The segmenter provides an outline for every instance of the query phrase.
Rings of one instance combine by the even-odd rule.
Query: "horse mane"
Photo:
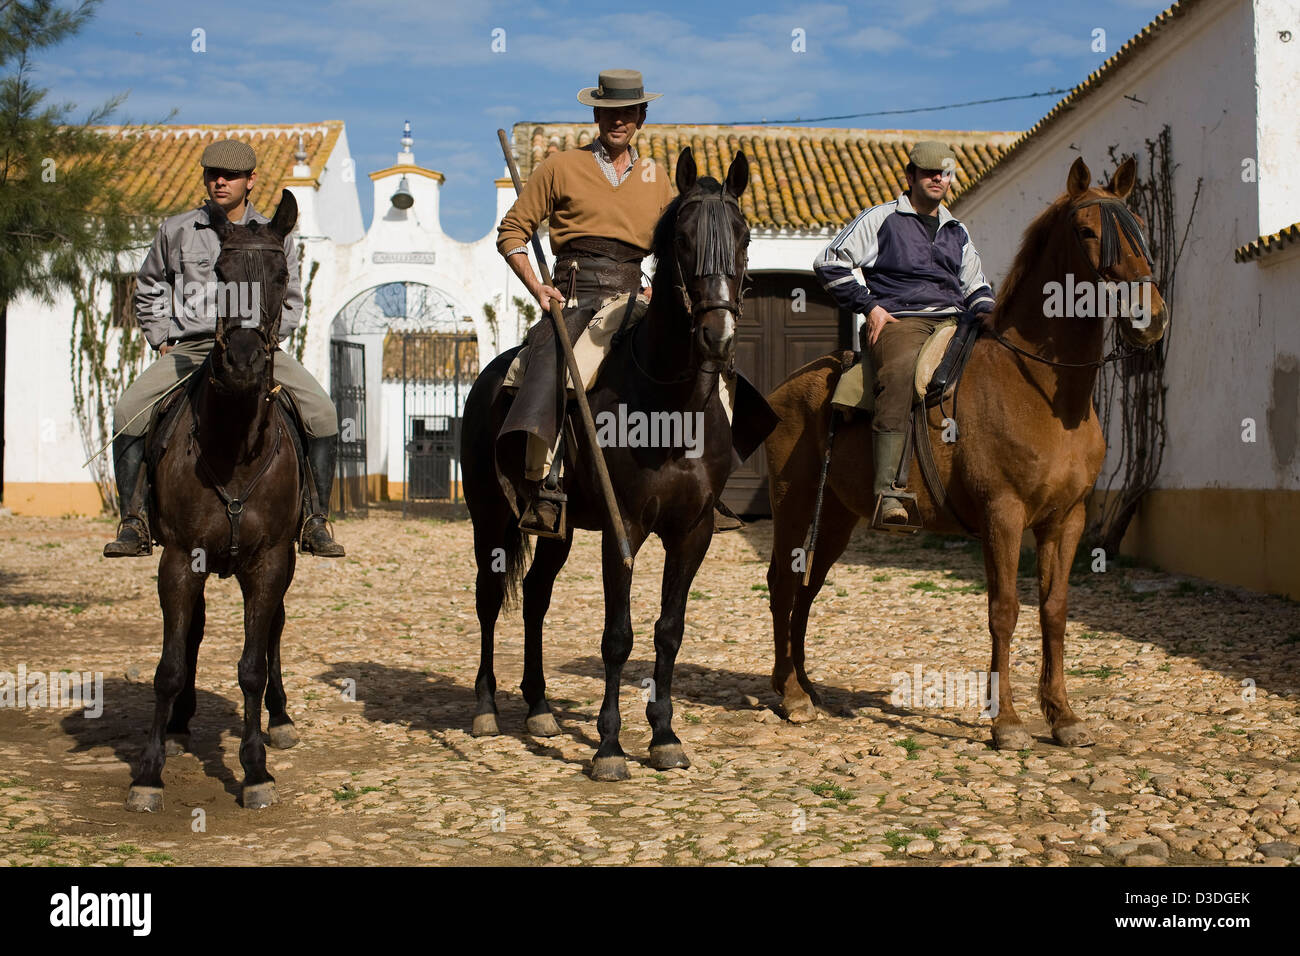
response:
[[[697,251],[701,256],[696,268],[704,270],[700,274],[712,274],[730,269],[734,261],[735,252],[731,224],[718,214],[724,207],[707,202],[703,208],[698,226]],[[656,282],[660,274],[660,264],[670,261],[673,255],[677,221],[683,197],[679,194],[667,205],[653,232],[652,251],[656,261]],[[699,190],[707,194],[721,194],[724,188],[722,183],[712,177],[705,176],[698,179],[692,191]]]
[[[1019,250],[1004,282],[1001,293],[996,296],[996,306],[984,317],[984,325],[991,330],[995,318],[1003,314],[1009,303],[1016,301],[1023,285],[1027,280],[1031,269],[1040,262],[1045,251],[1051,250],[1051,237],[1060,224],[1060,218],[1070,208],[1069,195],[1064,193],[1026,227]]]

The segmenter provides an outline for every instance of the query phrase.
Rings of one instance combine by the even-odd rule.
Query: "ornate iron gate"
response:
[[[331,344],[331,396],[335,404],[339,425],[339,443],[335,489],[331,510],[341,516],[366,516],[368,512],[368,487],[366,423],[365,349],[364,344],[334,340]]]
[[[407,515],[418,502],[458,500],[460,491],[458,451],[463,410],[469,389],[478,373],[477,337],[473,335],[431,331],[391,333],[385,341],[385,379],[399,370],[402,387],[402,419],[404,423],[404,477],[403,514]]]

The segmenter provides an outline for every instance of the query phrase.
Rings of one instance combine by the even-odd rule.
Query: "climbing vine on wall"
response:
[[[1203,181],[1199,177],[1181,234],[1175,216],[1174,174],[1178,166],[1171,159],[1170,128],[1167,124],[1156,137],[1145,142],[1145,171],[1139,157],[1137,182],[1127,199],[1128,206],[1145,222],[1152,256],[1153,276],[1166,306],[1169,322],[1164,337],[1155,345],[1104,367],[1098,376],[1094,397],[1113,466],[1100,477],[1097,488],[1107,494],[1085,533],[1085,540],[1112,555],[1118,553],[1119,545],[1145,493],[1155,484],[1162,461],[1167,435],[1165,367],[1170,344],[1178,324],[1175,301],[1177,267],[1194,217]],[[1108,152],[1116,168],[1127,158],[1113,145]],[[1116,347],[1120,342],[1117,323],[1110,332]]]
[[[303,297],[303,308],[300,323],[281,345],[283,351],[294,356],[298,363],[302,362],[307,340],[307,332],[311,306],[312,287],[321,263],[313,258],[309,268],[304,271],[304,265],[306,252],[304,244],[300,243],[298,249],[299,274]],[[301,281],[305,273],[306,279]]]
[[[92,273],[88,282],[73,292],[74,307],[70,341],[71,375],[75,419],[87,456],[108,444],[112,434],[114,406],[122,392],[132,383],[147,363],[148,346],[134,319],[134,311],[131,307],[135,283],[134,276],[112,277],[103,273]],[[92,460],[87,466],[99,490],[104,508],[115,513],[117,509],[112,473],[112,449]],[[117,295],[111,294],[115,283]]]

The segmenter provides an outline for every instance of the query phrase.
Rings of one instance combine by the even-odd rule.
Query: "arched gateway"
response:
[[[419,282],[400,281],[374,286],[353,297],[335,316],[331,325],[333,391],[339,404],[343,506],[351,510],[363,508],[367,497],[402,497],[404,514],[415,502],[459,499],[459,462],[455,459],[464,400],[479,370],[478,338],[467,310],[443,290]],[[402,455],[401,488],[387,480],[397,455]],[[368,478],[371,471],[378,471],[377,480]]]

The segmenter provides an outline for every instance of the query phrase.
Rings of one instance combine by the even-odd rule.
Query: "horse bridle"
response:
[[[1109,279],[1103,274],[1118,262],[1120,257],[1119,232],[1123,232],[1133,246],[1137,248],[1149,266],[1154,261],[1141,227],[1133,213],[1122,200],[1112,197],[1096,197],[1070,207],[1070,217],[1083,208],[1099,205],[1101,216],[1101,230],[1098,263],[1094,264],[1080,230],[1071,225],[1077,244],[1097,281],[1104,282],[1126,281],[1144,286],[1155,284],[1150,272],[1131,280]],[[1044,364],[1064,368],[1099,368],[1111,362],[1147,350],[1128,346],[1122,339],[1103,359],[1085,363],[1067,363],[1044,358],[1017,346],[1006,339],[996,329],[992,334],[996,341],[1016,353]]]
[[[276,242],[256,242],[228,251],[226,255],[235,254],[241,256],[245,274],[258,291],[259,316],[256,324],[248,324],[246,320],[238,322],[239,327],[256,332],[261,340],[262,348],[266,352],[269,368],[267,401],[274,393],[274,355],[277,350],[280,319],[277,315],[272,328],[268,321],[270,306],[262,291],[268,287],[266,280],[266,257],[261,253],[272,252],[283,254],[283,246]],[[225,346],[225,322],[219,317],[217,339]],[[213,369],[209,368],[209,379],[215,385]]]
[[[738,320],[743,316],[744,282],[748,266],[742,268],[737,285],[739,295],[736,301],[716,299],[705,299],[693,302],[686,284],[678,253],[677,245],[674,241],[673,258],[675,272],[674,287],[680,296],[685,309],[692,317],[692,336],[698,328],[700,316],[705,312],[717,310],[728,311]],[[677,212],[679,219],[682,211],[687,206],[699,203],[709,203],[728,204],[740,210],[739,202],[724,190],[718,193],[702,193],[696,190],[679,204]],[[709,220],[706,215],[701,222],[702,227]],[[701,253],[703,248],[697,248],[697,253]],[[697,243],[697,247],[702,247],[704,243]]]

